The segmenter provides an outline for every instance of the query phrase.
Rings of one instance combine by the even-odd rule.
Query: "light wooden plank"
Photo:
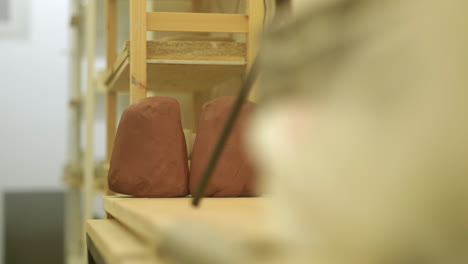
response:
[[[258,52],[260,35],[263,29],[263,21],[265,12],[264,8],[263,1],[257,0],[249,0],[248,2],[247,9],[249,20],[247,40],[247,70],[249,70],[256,57]]]
[[[117,0],[106,0],[106,28],[107,26],[106,35],[106,55],[107,69],[111,69],[117,57],[117,36],[118,32],[117,27]],[[108,90],[106,94],[106,162],[110,164],[110,161],[114,145],[116,129],[117,117],[117,94],[113,91]],[[106,194],[113,194],[113,192],[106,188]]]
[[[195,13],[201,13],[206,12],[209,10],[211,10],[211,5],[212,1],[200,0],[193,0],[192,3],[192,11]]]
[[[110,72],[110,74],[108,78],[107,79],[107,84],[108,90],[117,92],[122,91],[129,92],[130,86],[129,88],[130,77],[129,79],[130,72],[129,57],[125,57],[127,58],[121,62],[123,63],[117,68],[115,72]]]
[[[192,12],[195,13],[205,13],[211,11],[211,7],[212,1],[200,0],[192,0]],[[209,36],[210,33],[208,32],[195,32],[192,34],[199,36]]]
[[[107,263],[117,264],[130,263],[157,263],[154,249],[139,239],[123,226],[115,220],[106,219],[106,220],[88,220],[86,230],[95,247],[106,262]]]
[[[175,40],[169,41],[147,41],[147,59],[163,59],[186,60],[218,60],[226,58],[232,58],[236,60],[245,60],[246,48],[245,43],[240,43],[232,41],[205,40],[199,41],[195,40],[193,41],[183,40],[179,41]]]
[[[204,91],[221,84],[236,79],[241,79],[245,72],[245,64],[240,65],[192,64],[170,64],[148,63],[148,79],[147,84],[148,90],[157,91],[176,91],[185,92]],[[109,82],[108,88],[118,92],[129,92],[128,81],[129,83],[129,66],[127,62]]]
[[[106,162],[109,164],[112,153],[114,145],[116,131],[117,115],[117,94],[113,91],[108,91],[106,94]]]
[[[86,40],[87,62],[87,82],[85,104],[85,118],[86,122],[85,143],[85,151],[83,163],[84,173],[84,196],[83,213],[82,230],[85,230],[85,221],[92,218],[93,208],[93,197],[94,191],[93,187],[94,183],[94,128],[95,106],[95,80],[94,82],[95,66],[96,40],[96,0],[90,0],[87,2],[86,15]],[[82,244],[83,256],[86,256],[85,237],[83,237]]]
[[[133,103],[146,97],[147,91],[147,76],[146,53],[147,48],[146,43],[146,4],[146,0],[132,0],[130,4],[130,36],[132,45],[130,47],[130,102]]]
[[[87,67],[87,83],[85,101],[86,135],[85,146],[84,165],[83,163],[84,171],[85,204],[84,209],[84,219],[90,219],[92,216],[92,200],[94,171],[94,130],[95,96],[94,85],[95,63],[96,41],[96,36],[95,32],[96,26],[96,0],[89,0],[87,8],[86,35]]]
[[[128,45],[124,45],[122,49],[116,59],[112,67],[108,68],[105,73],[104,81],[106,86],[107,86],[107,90],[114,90],[108,88],[112,85],[112,80],[116,78],[119,74],[120,73],[122,68],[128,67],[129,59],[129,47]],[[127,85],[128,88],[128,82],[126,85]]]
[[[240,59],[236,58],[235,60],[229,60],[232,58],[227,58],[224,60],[215,61],[211,60],[185,60],[163,59],[148,59],[147,62],[149,64],[169,64],[188,65],[186,66],[193,65],[215,65],[224,66],[233,65],[242,66],[246,64],[245,62]]]
[[[204,37],[203,39],[185,40],[155,41],[147,41],[147,60],[153,61],[151,60],[204,61],[211,61],[216,65],[220,65],[222,61],[239,62],[235,64],[245,64],[246,48],[245,43],[241,43],[230,41],[224,41],[217,38],[208,38]],[[105,78],[105,84],[108,86],[112,79],[116,78],[122,67],[126,67],[127,66],[130,49],[130,41],[127,41],[123,46],[116,60],[110,69],[107,69]]]
[[[245,43],[239,43],[231,41],[220,41],[147,41],[147,73],[148,71],[147,86],[148,90],[185,91],[201,91],[234,79],[242,78],[245,71],[245,60],[246,48]],[[108,89],[114,91],[125,92],[129,92],[129,58],[130,42],[127,42],[124,46],[112,68],[106,72],[105,82]]]
[[[164,31],[187,32],[211,32],[234,33],[247,33],[249,29],[249,20],[247,16],[242,14],[220,14],[198,13],[187,13],[165,12],[147,12],[147,31]]]
[[[118,26],[117,19],[117,0],[106,0],[106,56],[107,68],[111,67],[115,60],[117,55],[117,24]]]
[[[117,121],[117,92],[108,90],[106,93],[106,164],[110,164],[111,157],[113,152],[116,133]],[[109,194],[114,194],[108,187],[106,183],[106,194],[111,195]],[[107,179],[107,174],[105,178]]]
[[[117,122],[117,95],[115,91],[107,90],[106,95],[106,163],[109,164],[113,150],[115,139],[116,130]],[[107,66],[109,70],[111,68],[116,58],[115,53],[109,52],[107,54]],[[106,194],[113,194],[113,192],[106,188]],[[116,48],[109,44],[107,48],[110,49]],[[110,1],[116,1],[112,0]]]
[[[139,236],[146,241],[156,244],[158,243],[158,233],[169,228],[186,223],[190,223],[202,226],[207,226],[215,230],[219,230],[227,235],[232,234],[241,234],[247,238],[252,238],[260,236],[268,232],[265,222],[266,221],[264,211],[267,198],[205,198],[200,208],[195,208],[191,206],[191,198],[149,198],[113,197],[104,197],[104,206],[105,210],[113,215],[120,222],[128,227]]]
[[[249,32],[247,36],[247,56],[246,60],[247,62],[247,66],[246,70],[249,72],[256,58],[258,52],[260,35],[262,31],[265,11],[263,1],[257,0],[248,0],[247,7],[247,11],[249,18]],[[257,93],[256,85],[255,84],[249,97],[250,101],[256,101],[257,97],[256,93]]]

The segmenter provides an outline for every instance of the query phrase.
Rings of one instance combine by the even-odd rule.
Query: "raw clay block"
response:
[[[116,136],[114,148],[111,159],[108,181],[110,189],[117,193],[126,194],[138,197],[178,197],[188,195],[188,171],[186,143],[181,123],[181,116],[179,104],[175,99],[168,97],[149,97],[132,104],[124,111],[119,124]]]
[[[251,102],[245,102],[242,108],[225,147],[205,192],[203,196],[210,197],[246,197],[255,195],[255,176],[253,167],[251,162],[246,155],[244,139],[244,128],[249,114],[253,109],[255,104]],[[220,97],[204,104],[201,115],[192,154],[189,184],[191,194],[194,194],[217,142],[236,99],[235,97]]]

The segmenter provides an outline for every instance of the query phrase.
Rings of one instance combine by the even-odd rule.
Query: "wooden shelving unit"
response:
[[[243,77],[252,65],[257,53],[259,35],[265,20],[265,6],[271,6],[272,0],[245,0],[245,12],[233,13],[207,13],[210,9],[207,1],[192,0],[193,12],[166,12],[154,11],[153,5],[147,6],[147,0],[130,0],[130,40],[123,43],[121,50],[117,53],[117,31],[119,19],[117,9],[117,0],[106,0],[106,71],[101,76],[106,98],[106,148],[107,158],[105,164],[109,164],[115,138],[117,123],[117,94],[122,93],[129,93],[131,104],[144,98],[150,93],[188,93],[193,99],[190,112],[196,121],[200,106],[205,101],[209,100],[214,88],[227,83],[235,83],[223,91],[235,94]],[[98,263],[163,263],[156,254],[162,235],[171,236],[171,231],[178,226],[184,227],[186,223],[216,228],[227,235],[240,234],[246,237],[261,237],[264,232],[263,210],[265,198],[204,199],[202,209],[196,210],[190,206],[190,198],[168,199],[140,199],[116,195],[106,189],[108,196],[104,198],[104,208],[110,219],[89,221],[87,226],[88,248],[94,257],[99,259]],[[152,32],[180,32],[183,36],[159,38]],[[194,121],[191,127],[184,127],[184,131],[190,138],[190,130],[197,128]],[[87,188],[92,188],[89,184],[91,169],[89,166],[84,178],[88,180]],[[211,34],[228,33],[222,36]]]
[[[129,92],[131,104],[147,96],[148,91],[165,92],[186,92],[191,94],[193,98],[193,108],[191,113],[196,121],[199,114],[201,104],[210,98],[206,95],[215,86],[235,79],[240,80],[250,68],[257,53],[258,36],[263,26],[264,18],[264,0],[246,0],[245,13],[239,14],[188,12],[160,12],[148,11],[147,0],[135,0],[130,2],[130,41],[125,42],[121,51],[117,54],[117,29],[118,21],[116,0],[106,0],[106,40],[107,68],[104,78],[106,93],[107,162],[109,164],[114,142],[117,123],[117,94],[121,92]],[[181,32],[187,36],[152,40],[148,39],[149,32],[170,32]],[[210,36],[211,33],[222,33],[245,34],[245,41],[236,41],[232,38],[224,37]],[[203,1],[192,1],[193,11],[203,11],[200,6]],[[193,122],[191,129],[195,129],[197,124]],[[234,86],[234,91],[240,87]]]

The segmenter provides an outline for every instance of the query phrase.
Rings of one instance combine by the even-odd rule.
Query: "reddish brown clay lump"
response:
[[[119,124],[111,160],[108,180],[110,189],[115,192],[140,197],[178,197],[188,195],[188,176],[187,153],[184,134],[182,128],[179,104],[175,99],[167,97],[150,97],[139,101],[129,106],[123,114]]]
[[[208,197],[243,197],[255,195],[255,177],[253,168],[245,152],[244,135],[243,135],[245,124],[249,114],[255,105],[253,102],[246,102],[242,108],[240,114],[212,176],[204,195]],[[190,193],[194,194],[210,158],[215,145],[218,140],[233,105],[235,101],[235,97],[221,97],[204,104],[195,141],[191,162],[190,179]]]

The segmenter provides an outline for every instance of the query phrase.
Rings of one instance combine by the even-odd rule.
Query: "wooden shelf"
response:
[[[158,235],[163,230],[186,224],[203,226],[207,227],[211,230],[216,230],[227,235],[240,234],[247,239],[260,236],[267,233],[264,216],[264,205],[268,198],[206,198],[203,200],[200,208],[193,208],[191,205],[191,198],[137,198],[117,196],[104,197],[104,207],[106,211],[144,240],[154,244],[158,243]]]
[[[88,240],[88,249],[95,259],[97,263],[121,264],[134,263],[156,263],[155,255],[147,245],[138,239],[127,229],[115,220],[106,219],[104,220],[89,220],[86,225]]]
[[[216,85],[235,78],[242,78],[246,69],[246,47],[245,43],[215,39],[216,40],[173,40],[147,41],[147,56],[148,90],[169,91],[199,91],[211,88]],[[112,67],[105,74],[104,81],[110,91],[128,92],[130,88],[130,67],[129,63],[130,59],[130,42],[127,41]]]

